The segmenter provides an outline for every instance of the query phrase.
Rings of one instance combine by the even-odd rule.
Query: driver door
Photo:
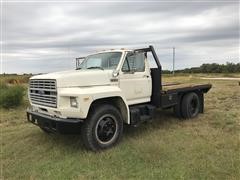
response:
[[[147,59],[144,53],[136,53],[128,52],[125,59],[120,72],[119,77],[120,87],[127,101],[128,105],[142,103],[149,102],[150,100],[152,88],[152,84],[149,67],[147,61]]]

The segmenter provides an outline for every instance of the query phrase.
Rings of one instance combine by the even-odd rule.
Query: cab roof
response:
[[[122,48],[120,49],[110,49],[97,51],[97,53],[108,52],[125,52],[134,51],[132,49],[128,49]]]

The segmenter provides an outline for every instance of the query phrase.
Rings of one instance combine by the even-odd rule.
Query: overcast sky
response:
[[[204,63],[224,63],[228,61],[236,63],[240,62],[239,57],[239,1],[198,1],[192,2],[176,1],[154,2],[144,1],[138,2],[134,1],[130,2],[66,2],[18,2],[10,0],[3,2],[1,20],[3,31],[3,57],[2,66],[3,72],[10,73],[39,73],[73,69],[75,65],[75,57],[84,56],[90,53],[105,49],[120,48],[139,48],[154,45],[160,58],[163,69],[172,69],[172,46],[176,47],[176,69],[180,69],[188,67],[198,66]]]

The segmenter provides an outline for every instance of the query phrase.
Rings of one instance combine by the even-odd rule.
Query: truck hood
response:
[[[55,79],[57,82],[57,87],[75,87],[86,86],[105,85],[110,85],[110,79],[112,76],[112,70],[104,70],[95,69],[91,70],[75,70],[58,72],[40,75],[34,76],[31,78],[29,79]]]

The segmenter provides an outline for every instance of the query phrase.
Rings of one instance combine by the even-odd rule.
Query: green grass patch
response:
[[[1,83],[0,88],[0,107],[7,108],[11,108],[19,106],[22,103],[24,94],[24,87],[19,85],[10,86],[4,83]]]

